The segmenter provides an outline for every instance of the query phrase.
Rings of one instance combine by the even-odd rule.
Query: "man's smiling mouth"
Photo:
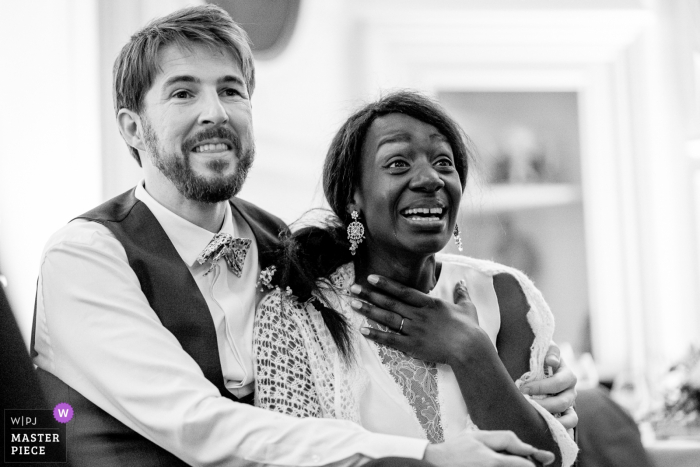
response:
[[[226,151],[231,149],[231,145],[224,143],[206,143],[208,144],[197,145],[193,150],[193,152],[198,153],[212,153]]]

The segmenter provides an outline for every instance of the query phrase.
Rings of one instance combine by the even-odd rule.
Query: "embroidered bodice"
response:
[[[410,405],[428,440],[435,444],[444,441],[444,437],[441,423],[437,380],[438,372],[436,364],[413,358],[400,351],[381,344],[372,343],[373,349],[388,373],[394,381],[401,389],[402,393]],[[348,319],[352,319],[360,325],[379,329],[386,332],[390,330],[386,327],[370,321],[354,312],[349,303],[349,296],[347,291],[354,282],[354,269],[351,263],[341,267],[331,275],[330,279],[336,289],[343,291],[338,309]],[[354,330],[358,330],[357,325]]]

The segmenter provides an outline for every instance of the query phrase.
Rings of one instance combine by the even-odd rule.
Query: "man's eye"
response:
[[[236,89],[230,88],[228,88],[223,91],[223,94],[228,97],[234,97],[242,95],[241,92]]]
[[[174,93],[173,96],[174,97],[178,99],[185,99],[191,96],[190,92],[185,90],[181,90]]]

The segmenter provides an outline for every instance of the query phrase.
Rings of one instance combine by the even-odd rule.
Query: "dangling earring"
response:
[[[354,209],[351,214],[353,221],[348,225],[347,230],[348,239],[350,242],[350,249],[351,255],[355,255],[357,249],[359,244],[363,241],[364,237],[364,227],[362,223],[358,221],[359,213]]]
[[[453,234],[454,240],[460,252],[463,251],[463,246],[459,228],[458,224],[456,223],[454,227]]]

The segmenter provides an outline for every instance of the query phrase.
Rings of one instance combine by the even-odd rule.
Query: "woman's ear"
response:
[[[355,189],[351,201],[347,204],[346,209],[347,213],[350,214],[354,211],[362,212],[362,199],[358,189]]]

